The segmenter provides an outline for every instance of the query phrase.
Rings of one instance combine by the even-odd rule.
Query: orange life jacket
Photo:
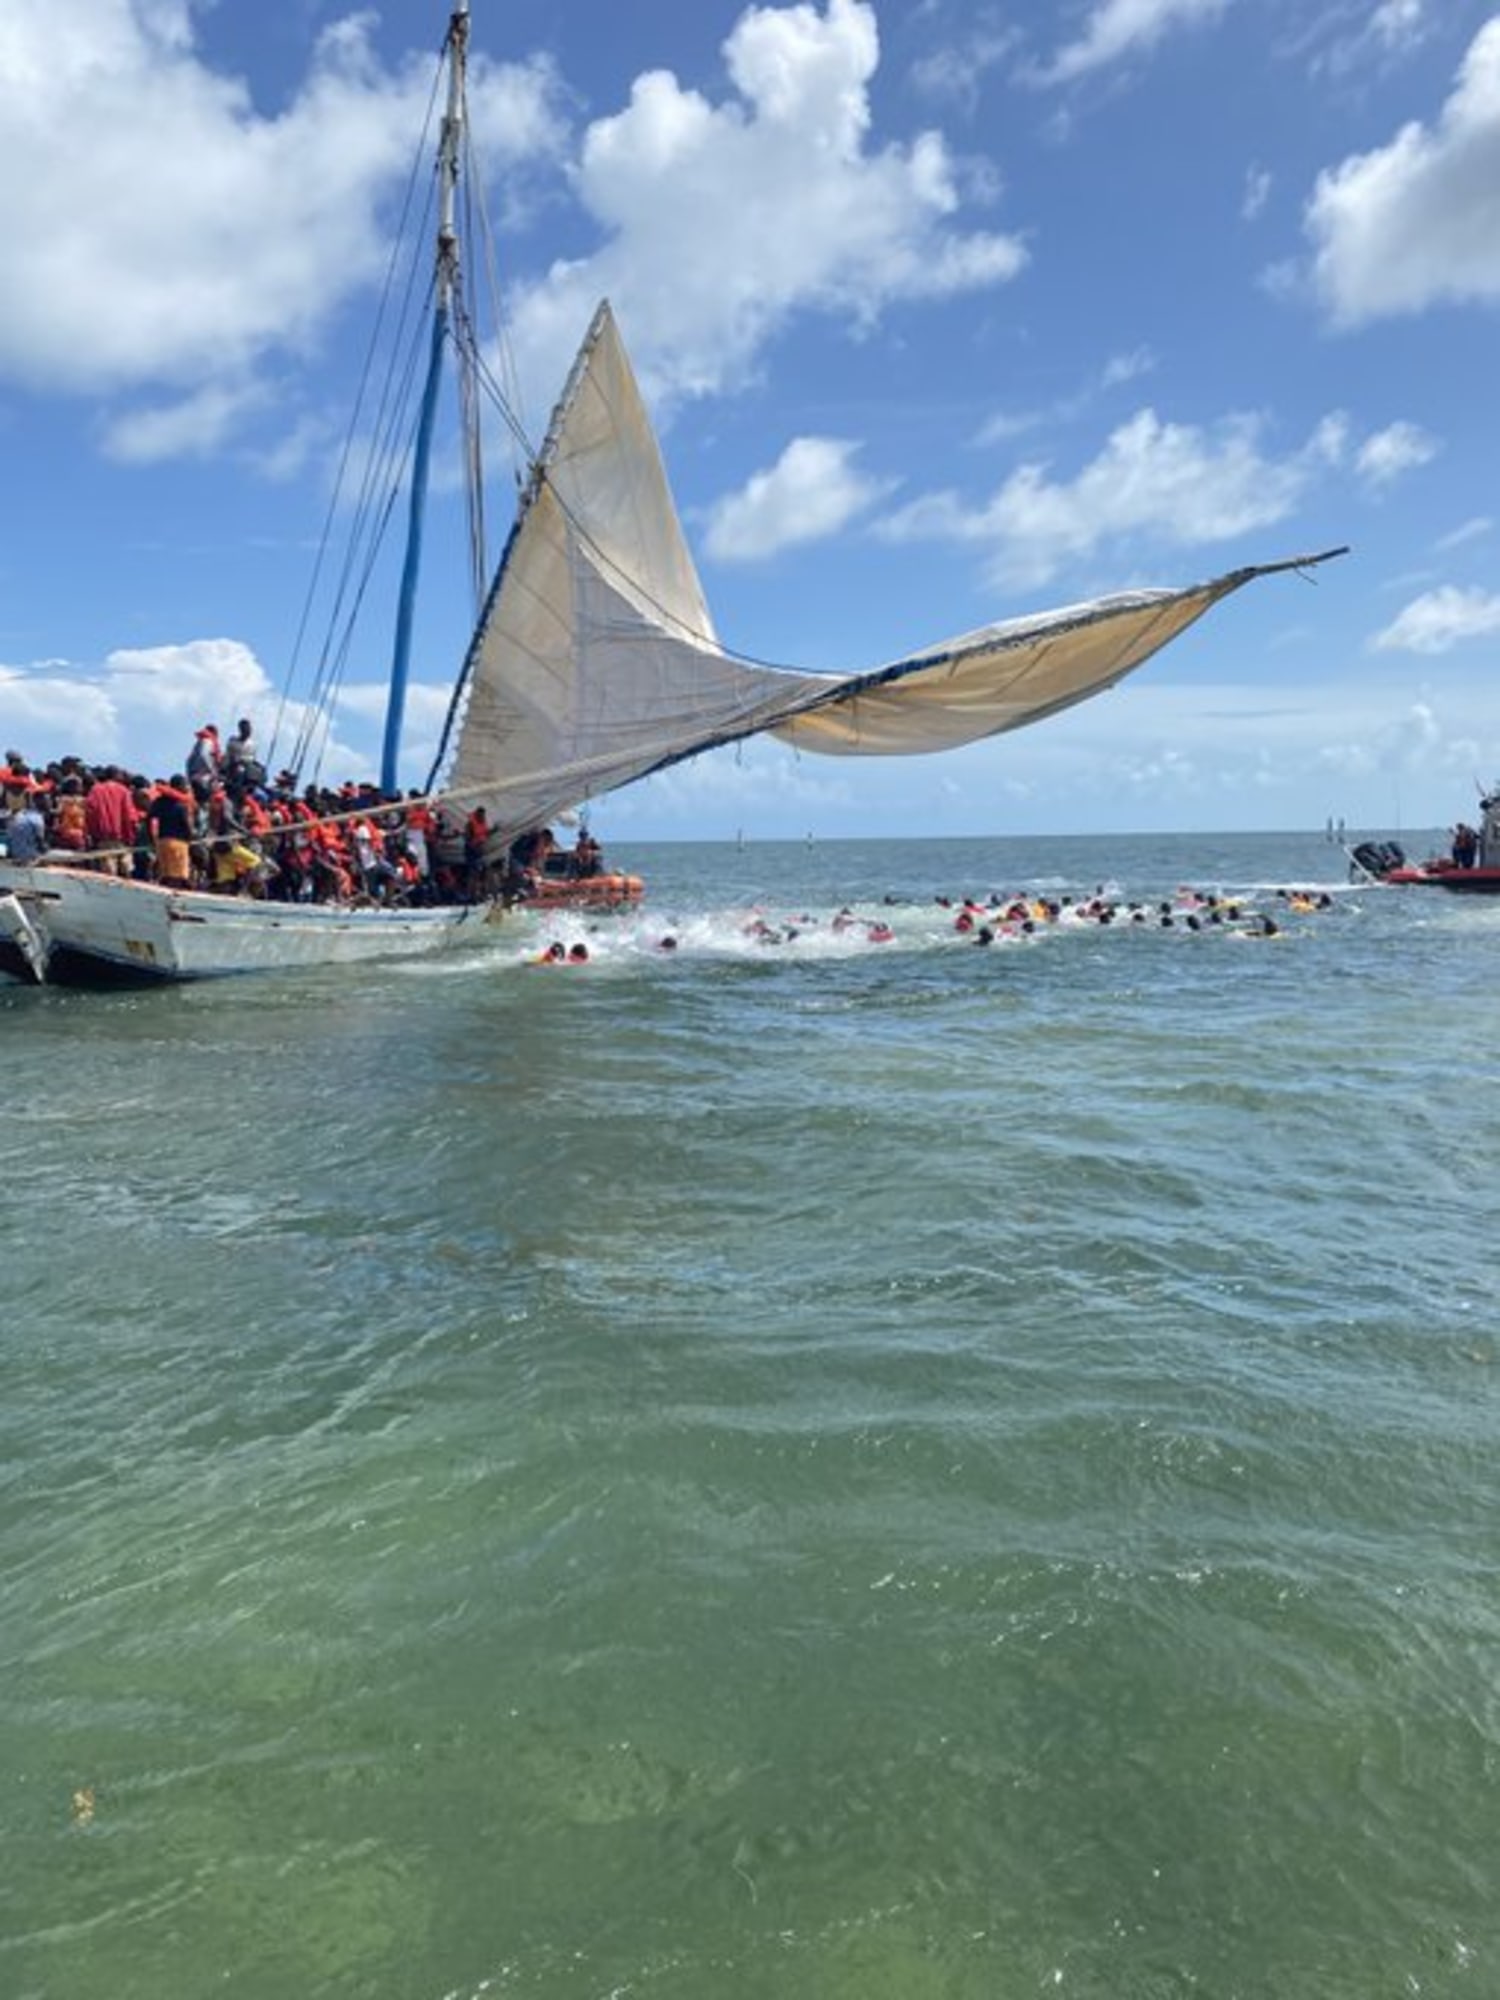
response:
[[[59,800],[55,810],[52,841],[59,847],[81,852],[87,845],[85,802],[82,797],[70,793]]]

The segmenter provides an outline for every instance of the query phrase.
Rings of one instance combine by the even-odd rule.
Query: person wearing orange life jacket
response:
[[[341,835],[337,827],[325,823],[310,826],[311,860],[315,884],[315,899],[321,901],[348,901],[355,892],[355,882]]]
[[[239,816],[246,831],[257,838],[265,838],[271,834],[274,824],[270,813],[252,791],[246,793],[239,804]]]
[[[407,806],[404,816],[404,830],[398,845],[398,864],[406,875],[408,861],[415,873],[407,876],[409,886],[418,887],[431,879],[433,865],[433,849],[437,836],[437,819],[428,806],[419,800]]]
[[[184,890],[192,887],[190,845],[193,835],[193,799],[185,774],[178,773],[165,785],[158,786],[147,815],[155,842],[156,856],[156,880],[163,886]]]
[[[81,781],[74,776],[65,780],[54,806],[51,838],[53,846],[70,852],[79,853],[86,851],[88,846],[87,816]]]
[[[209,801],[207,831],[208,863],[206,872],[210,886],[219,893],[261,895],[275,870],[249,836],[242,820],[237,817],[225,792],[216,789]]]
[[[466,898],[471,901],[478,899],[482,889],[490,830],[486,809],[481,805],[476,807],[468,814],[464,829],[464,890]]]

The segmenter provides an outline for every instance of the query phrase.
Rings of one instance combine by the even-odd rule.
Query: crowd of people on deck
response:
[[[483,805],[466,811],[413,794],[392,795],[369,783],[302,787],[291,769],[270,777],[260,759],[251,720],[242,718],[226,742],[212,723],[199,728],[182,769],[161,780],[69,755],[35,769],[18,749],[6,749],[0,769],[0,844],[9,860],[23,864],[64,863],[160,886],[289,902],[417,907],[527,898],[555,848],[550,831],[541,830],[508,844],[491,828]],[[594,872],[603,860],[596,842],[584,832],[569,860],[574,873]]]

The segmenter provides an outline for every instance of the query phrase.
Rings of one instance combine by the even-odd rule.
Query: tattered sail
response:
[[[765,729],[804,701],[838,689],[838,676],[788,674],[736,662],[719,646],[668,486],[657,443],[611,312],[606,304],[597,312],[541,452],[465,666],[462,728],[445,791],[486,803],[493,823],[511,830],[544,823],[564,809],[712,744]]]
[[[1239,570],[1184,590],[1141,590],[985,628],[872,672],[806,674],[736,660],[719,645],[675,509],[654,434],[608,304],[598,309],[553,420],[470,651],[460,686],[463,725],[445,791],[487,805],[492,823],[511,832],[544,823],[562,810],[714,746],[767,730],[803,749],[839,754],[916,754],[949,749],[1037,721],[1109,687],[1193,623],[1204,611],[1254,577],[1323,560],[1323,555]]]
[[[1208,582],[1175,590],[1142,589],[989,626],[869,674],[852,676],[829,702],[778,727],[775,733],[800,748],[834,754],[913,754],[949,749],[1037,722],[1110,687],[1187,628],[1216,602],[1255,576],[1324,559],[1312,556],[1293,563],[1246,568]]]

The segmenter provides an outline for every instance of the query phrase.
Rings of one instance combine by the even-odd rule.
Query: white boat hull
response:
[[[0,897],[13,896],[46,949],[46,979],[56,982],[128,980],[169,982],[426,955],[480,942],[501,913],[498,905],[394,909],[292,904],[167,889],[77,868],[0,864]]]

